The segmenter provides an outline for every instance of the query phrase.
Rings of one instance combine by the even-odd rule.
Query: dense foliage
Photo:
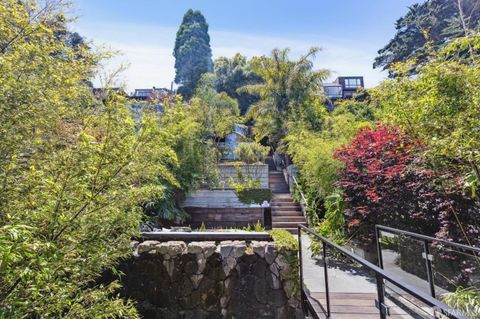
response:
[[[480,115],[478,111],[480,107],[480,71],[478,59],[473,58],[468,64],[458,59],[451,59],[452,52],[456,52],[469,45],[478,50],[480,46],[480,37],[476,36],[469,39],[461,39],[453,42],[438,54],[433,55],[430,60],[423,65],[416,68],[419,77],[412,79],[405,74],[393,80],[387,81],[374,92],[376,101],[382,108],[386,118],[428,146],[424,156],[436,170],[444,170],[463,176],[475,197],[480,174],[480,130]]]
[[[415,156],[420,146],[397,128],[380,125],[373,129],[364,129],[354,138],[349,146],[337,151],[336,156],[346,164],[339,177],[338,185],[342,188],[347,206],[345,216],[349,233],[354,233],[368,242],[374,234],[373,230],[374,224],[381,224],[431,235],[435,235],[441,238],[469,244],[478,244],[477,239],[480,233],[480,208],[476,202],[463,194],[457,180],[450,174],[440,175],[427,168],[423,168]]]
[[[188,99],[193,95],[199,79],[204,73],[212,71],[213,65],[210,44],[210,38],[208,32],[208,25],[205,18],[200,11],[194,11],[190,9],[185,14],[181,24],[177,32],[174,50],[173,54],[175,58],[175,67],[176,73],[175,78],[175,82],[182,85],[178,88],[178,92]]]
[[[214,63],[215,85],[217,92],[225,92],[232,98],[237,99],[240,109],[241,114],[245,115],[248,110],[250,105],[258,101],[258,97],[244,92],[238,92],[238,89],[246,85],[260,83],[261,79],[258,75],[253,72],[245,56],[238,53],[231,58],[225,57],[220,57],[216,59]]]
[[[238,159],[243,162],[249,164],[261,163],[265,160],[268,155],[269,151],[269,147],[263,146],[258,143],[254,142],[241,142],[234,151]]]
[[[313,63],[312,59],[320,49],[312,48],[307,54],[294,61],[289,60],[288,56],[289,50],[274,49],[270,57],[264,56],[251,58],[250,65],[252,69],[263,81],[257,84],[245,85],[240,91],[259,96],[260,100],[251,106],[246,117],[254,119],[254,130],[257,140],[268,139],[269,145],[277,147],[288,131],[287,124],[289,118],[293,117],[304,121],[314,120],[308,124],[315,125],[315,113],[320,112],[323,108],[322,104],[323,98],[319,95],[321,91],[321,81],[325,79],[328,74],[327,70],[313,70]]]
[[[148,222],[156,226],[161,225],[184,222],[187,217],[186,213],[179,207],[179,203],[188,192],[199,186],[215,183],[216,179],[216,172],[215,165],[218,155],[208,127],[205,123],[205,110],[196,103],[187,104],[178,99],[170,100],[165,98],[162,102],[162,110],[159,120],[161,139],[170,145],[177,158],[176,165],[170,166],[169,170],[176,177],[176,183],[172,183],[167,180],[160,179],[165,188],[164,192],[142,203]]]
[[[465,36],[478,29],[480,25],[480,7],[477,0],[427,0],[425,2],[411,6],[408,12],[404,16],[397,20],[395,27],[397,31],[394,37],[385,47],[378,51],[379,56],[375,59],[374,66],[389,70],[391,74],[395,74],[395,70],[391,67],[397,62],[403,62],[411,58],[415,58],[418,63],[424,63],[428,58],[428,51],[432,48],[438,49],[450,42],[452,39]],[[467,50],[464,54],[464,58],[472,53]]]
[[[371,122],[375,117],[371,108],[367,103],[352,100],[339,103],[335,111],[328,113],[325,108],[315,119],[319,124],[320,130],[313,131],[307,127],[300,125],[292,129],[285,139],[288,146],[287,153],[295,164],[299,174],[298,178],[304,192],[309,200],[307,214],[311,225],[316,225],[327,209],[325,201],[331,194],[335,199],[338,194],[336,184],[339,170],[343,167],[343,163],[333,156],[336,150],[349,142],[352,136],[356,134],[358,129],[369,126]],[[333,233],[338,231],[334,228],[330,228]]]
[[[149,204],[168,199],[176,189],[184,190],[201,181],[211,154],[199,116],[203,112],[192,105],[190,110],[176,98],[164,102],[162,116],[152,107],[137,109],[134,117],[126,97],[106,88],[94,97],[89,81],[101,60],[111,54],[93,52],[88,45],[68,33],[68,20],[63,13],[70,8],[61,1],[29,1],[1,0],[0,5],[0,120],[0,252],[0,318],[136,318],[137,314],[132,303],[118,296],[119,283],[98,284],[98,278],[103,272],[114,268],[119,259],[130,254],[130,238],[137,234],[143,211]]]

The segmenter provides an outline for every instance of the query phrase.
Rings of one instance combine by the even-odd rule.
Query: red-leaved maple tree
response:
[[[374,224],[381,224],[461,242],[468,243],[468,237],[480,235],[479,212],[472,215],[472,211],[478,210],[478,204],[468,196],[464,196],[456,178],[448,174],[439,174],[418,165],[419,160],[415,155],[421,147],[420,143],[414,141],[398,128],[380,124],[375,128],[363,129],[356,135],[348,146],[336,152],[335,157],[344,162],[345,168],[341,171],[337,185],[343,189],[347,206],[346,213],[347,229],[350,234],[355,233],[367,240],[372,239]],[[453,186],[448,189],[444,187],[444,181]],[[462,228],[469,233],[464,234]]]

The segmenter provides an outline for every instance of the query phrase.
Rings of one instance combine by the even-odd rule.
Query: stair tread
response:
[[[273,202],[272,205],[272,207],[300,207],[300,204],[295,202],[285,202],[281,203],[277,202]]]

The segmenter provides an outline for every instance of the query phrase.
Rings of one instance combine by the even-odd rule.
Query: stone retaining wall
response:
[[[123,282],[126,296],[136,301],[143,318],[280,318],[302,318],[298,296],[294,291],[298,285],[292,274],[292,265],[286,260],[296,256],[296,252],[278,253],[274,242],[253,241],[248,244],[244,241],[202,242],[194,242],[186,243],[182,241],[161,242],[150,240],[134,244],[135,249],[133,257],[120,268],[124,273]]]

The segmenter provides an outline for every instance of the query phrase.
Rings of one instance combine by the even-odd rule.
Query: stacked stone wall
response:
[[[144,318],[277,318],[302,318],[298,296],[297,276],[292,272],[291,258],[296,252],[278,253],[274,242],[263,242],[255,241],[248,243],[241,241],[205,242],[194,242],[186,243],[182,241],[161,242],[150,240],[134,244],[134,256],[120,268],[125,274],[123,278],[124,294],[135,301]]]

